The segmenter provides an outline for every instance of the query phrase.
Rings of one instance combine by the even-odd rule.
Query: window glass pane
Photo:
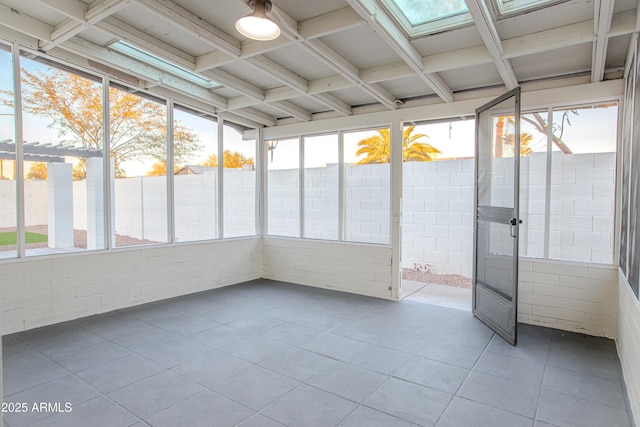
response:
[[[268,153],[268,199],[267,203],[268,211],[267,216],[268,220],[267,233],[271,235],[299,237],[300,233],[299,222],[299,139],[294,139],[265,142]]]
[[[465,2],[462,0],[434,0],[430,1],[428,7],[425,7],[425,3],[421,0],[391,0],[397,7],[412,26],[416,26],[463,13],[468,12]]]
[[[0,259],[17,257],[16,233],[17,229],[16,193],[15,158],[15,116],[13,94],[13,63],[11,49],[5,45],[0,44],[0,73],[3,77],[0,81],[0,211]]]
[[[217,123],[214,117],[199,114],[177,106],[174,111],[174,192],[175,232],[176,242],[213,239],[218,237],[217,229],[218,217],[218,146]]]
[[[120,247],[164,242],[168,242],[167,207],[166,144],[167,138],[166,105],[161,101],[123,90],[112,86],[109,91],[110,97],[111,160],[112,164],[111,173],[114,178],[113,193],[115,246]]]
[[[521,114],[520,142],[521,146],[520,179],[520,217],[523,221],[520,226],[519,243],[520,256],[544,258],[545,232],[546,183],[547,171],[547,111]]]
[[[310,238],[332,240],[338,240],[339,169],[338,134],[304,137],[304,216],[304,238]]]
[[[242,130],[237,126],[233,126],[225,122],[223,127],[224,169],[224,237],[235,237],[256,235],[256,187],[257,179],[255,167],[256,151],[256,140],[242,140]]]
[[[351,241],[389,244],[390,240],[390,143],[388,128],[381,129],[344,133],[345,192],[344,240]]]
[[[102,85],[97,81],[65,68],[21,56],[21,77],[22,81],[24,150],[25,196],[26,255],[33,255],[65,252],[87,249],[101,249],[105,247],[103,178],[104,174],[102,119]]]
[[[553,114],[553,151],[551,171],[550,230],[550,241],[549,258],[611,264],[613,260],[616,149],[617,133],[617,105],[612,103],[583,108],[556,110]]]
[[[454,120],[450,122],[421,124],[404,127],[404,138],[407,142],[404,152],[406,160],[403,164],[402,264],[404,268],[414,269],[439,274],[457,274],[471,278],[473,223],[473,184],[475,120]],[[428,155],[416,156],[411,153],[424,153]]]

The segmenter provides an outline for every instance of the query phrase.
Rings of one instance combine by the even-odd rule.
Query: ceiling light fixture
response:
[[[272,4],[270,0],[251,0],[246,4],[253,9],[253,13],[241,18],[236,22],[235,26],[238,32],[251,39],[262,41],[266,41],[276,39],[280,34],[280,29],[277,24],[267,17],[265,14],[271,10]]]

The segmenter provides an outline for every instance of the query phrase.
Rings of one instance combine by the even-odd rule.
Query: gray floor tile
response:
[[[354,411],[344,420],[338,425],[341,427],[387,427],[391,426],[396,427],[415,427],[415,425],[404,421],[400,419],[384,413],[366,407],[360,406]]]
[[[431,426],[436,422],[447,406],[452,397],[450,394],[431,388],[394,378],[391,378],[384,384],[365,401],[364,405],[413,423],[425,426]]]
[[[560,427],[600,427],[605,426],[628,427],[631,425],[627,412],[614,408],[552,391],[543,390],[540,397],[540,401],[537,414],[535,419],[545,422],[552,423]]]
[[[415,353],[425,343],[424,339],[405,331],[390,330],[381,326],[358,322],[356,323],[347,323],[345,322],[327,331],[332,334],[350,338],[355,340],[377,345],[409,353]]]
[[[315,329],[289,322],[284,322],[260,334],[263,336],[283,343],[292,345],[311,338],[319,333],[319,331]]]
[[[81,327],[102,337],[110,340],[132,334],[145,331],[154,330],[153,326],[120,312],[116,311],[88,317],[75,320],[74,322]]]
[[[256,414],[243,421],[236,425],[236,427],[283,427],[283,424],[277,422],[260,414]]]
[[[72,408],[76,407],[81,403],[99,396],[99,392],[78,378],[72,375],[68,375],[37,386],[12,395],[4,400],[6,402],[18,403],[23,402],[28,404],[28,411],[21,413],[8,412],[3,414],[3,417],[10,426],[26,426],[52,415],[52,413],[46,410],[42,411],[34,410],[34,404],[45,403],[58,404],[59,408],[65,408],[68,403]]]
[[[447,363],[461,367],[471,369],[475,364],[484,350],[482,347],[472,346],[444,340],[430,339],[416,354],[423,357]]]
[[[362,349],[348,355],[343,359],[348,363],[388,375],[392,375],[403,365],[410,359],[411,355],[403,352],[371,344],[369,344]]]
[[[482,427],[531,427],[534,420],[510,413],[475,402],[470,401],[459,397],[454,397],[435,427],[461,427],[465,426]]]
[[[468,375],[469,370],[448,364],[416,356],[414,356],[393,375],[395,377],[437,389],[449,393],[455,393]]]
[[[519,325],[519,346],[508,345],[468,312],[405,301],[395,302],[266,280],[256,281],[98,315],[4,337],[4,398],[35,399],[51,403],[68,398],[74,403],[72,413],[43,413],[18,419],[9,414],[2,426],[35,423],[42,426],[97,426],[202,425],[277,426],[389,425],[490,426],[564,427],[574,425],[630,426],[614,341],[529,325]],[[146,423],[104,394],[111,394],[142,416],[150,415]],[[538,404],[535,423],[531,412],[539,395],[533,391],[541,390],[543,399]],[[360,405],[341,396],[366,402]],[[228,398],[204,387],[226,393]]]
[[[260,367],[256,366],[240,373],[229,379],[214,386],[213,390],[230,399],[256,411],[258,411],[275,400],[299,385],[298,381],[292,379]]]
[[[319,373],[310,379],[306,381],[307,384],[353,401],[361,403],[386,381],[389,376],[349,364],[340,362],[336,365],[329,368]]]
[[[340,323],[340,320],[324,314],[311,311],[305,306],[297,306],[292,307],[277,307],[263,312],[264,315],[281,319],[293,323],[321,331],[325,331],[335,326]]]
[[[221,324],[206,318],[174,310],[166,311],[145,321],[159,328],[181,335],[191,335],[197,333],[202,332],[220,325]]]
[[[357,404],[329,393],[323,391],[306,385],[301,385],[274,402],[260,412],[266,416],[288,426],[322,427],[335,426],[340,422],[356,408]]]
[[[15,335],[4,335],[6,336],[2,336],[2,344],[3,348],[6,348],[11,345],[16,344],[22,343],[22,341],[18,339]]]
[[[77,373],[91,369],[95,369],[97,367],[112,361],[132,354],[131,352],[118,344],[108,341],[104,341],[82,348],[81,352],[75,350],[60,352],[51,358],[58,363],[73,372]]]
[[[220,323],[224,323],[224,324],[238,320],[255,314],[255,311],[251,310],[244,309],[245,305],[241,303],[237,306],[222,305],[215,308],[213,310],[203,314],[201,316],[207,319]]]
[[[544,389],[558,392],[616,408],[626,410],[625,397],[620,381],[612,380],[607,378],[583,374],[564,369],[548,366],[546,369],[543,384]]]
[[[219,349],[225,346],[241,341],[249,336],[249,334],[240,330],[227,325],[222,325],[197,334],[195,334],[190,336],[190,338],[212,348]]]
[[[212,426],[221,427],[229,427],[234,426],[239,422],[251,416],[254,412],[249,409],[211,391],[207,391],[199,393],[177,403],[165,410],[155,414],[145,420],[152,427],[208,427]]]
[[[9,396],[15,393],[52,380],[58,378],[68,375],[68,371],[36,351],[23,344],[14,344],[3,350],[3,390],[4,396]]]
[[[250,336],[241,341],[222,347],[221,350],[253,363],[259,363],[275,354],[283,351],[289,347],[288,345],[277,341],[257,336]]]
[[[308,350],[317,353],[336,359],[344,359],[350,354],[356,351],[361,350],[368,345],[365,343],[348,338],[336,335],[325,333],[323,333],[310,339],[297,344],[297,346]]]
[[[601,376],[615,380],[619,380],[619,364],[615,350],[598,347],[589,347],[587,342],[583,342],[572,340],[567,340],[563,341],[552,341],[547,363],[549,365],[591,375]]]
[[[56,414],[41,421],[34,424],[34,426],[43,427],[88,427],[86,426],[99,427],[130,426],[139,421],[136,417],[103,395],[74,407],[71,412]]]
[[[466,380],[457,394],[458,396],[504,410],[505,411],[531,418],[535,415],[540,388],[512,381],[491,375],[478,372],[472,372]]]
[[[208,388],[212,387],[216,384],[225,380],[253,366],[251,363],[223,352],[215,350],[212,350],[204,356],[182,364],[172,369],[172,371]]]
[[[70,352],[77,351],[94,344],[104,341],[104,338],[83,329],[75,325],[67,323],[67,327],[63,331],[55,332],[59,330],[52,327],[43,328],[43,331],[37,330],[37,334],[21,336],[21,339],[30,346],[36,349],[48,357],[54,357],[59,354],[65,354]]]
[[[121,336],[113,339],[113,341],[130,350],[134,351],[151,346],[164,344],[179,338],[180,335],[149,325],[149,327],[124,336]]]
[[[144,359],[137,355],[130,355],[101,365],[97,365],[95,368],[78,373],[78,376],[101,392],[107,393],[156,374],[164,370],[161,366],[150,361]]]
[[[179,402],[203,391],[203,388],[177,375],[166,372],[161,373],[129,385],[109,393],[108,396],[130,412],[142,419],[147,418],[164,410]]]
[[[267,369],[284,375],[300,381],[305,381],[321,371],[340,363],[334,359],[309,351],[296,347],[292,347],[282,352],[276,354],[260,363],[260,365]]]
[[[487,351],[543,364],[545,363],[549,352],[550,342],[551,341],[548,337],[540,339],[527,339],[527,336],[520,332],[517,346],[512,346],[499,336],[495,335],[487,347]]]
[[[151,346],[138,348],[136,352],[143,357],[152,361],[166,368],[172,368],[197,358],[205,356],[212,349],[208,347],[188,338],[179,338],[171,342]]]
[[[474,368],[475,371],[481,372],[504,378],[510,380],[538,387],[541,385],[544,373],[544,365],[524,359],[507,356],[500,354],[485,352],[481,357]]]
[[[261,314],[254,314],[229,323],[227,325],[251,334],[259,334],[283,323],[283,320],[265,316]]]

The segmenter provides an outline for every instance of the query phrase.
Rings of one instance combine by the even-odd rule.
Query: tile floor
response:
[[[466,311],[405,301],[394,302],[264,280],[126,309],[4,337],[4,404],[27,403],[26,413],[4,412],[5,426],[171,426],[305,426],[411,426],[466,427],[631,426],[614,342],[522,324],[519,345],[512,348]],[[42,411],[33,411],[33,403],[51,404]]]

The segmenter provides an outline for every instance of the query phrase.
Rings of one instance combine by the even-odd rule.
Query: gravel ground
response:
[[[404,268],[402,271],[402,279],[416,281],[433,284],[437,284],[463,288],[471,288],[471,279],[459,275],[451,274],[435,274],[423,272],[417,270]]]

